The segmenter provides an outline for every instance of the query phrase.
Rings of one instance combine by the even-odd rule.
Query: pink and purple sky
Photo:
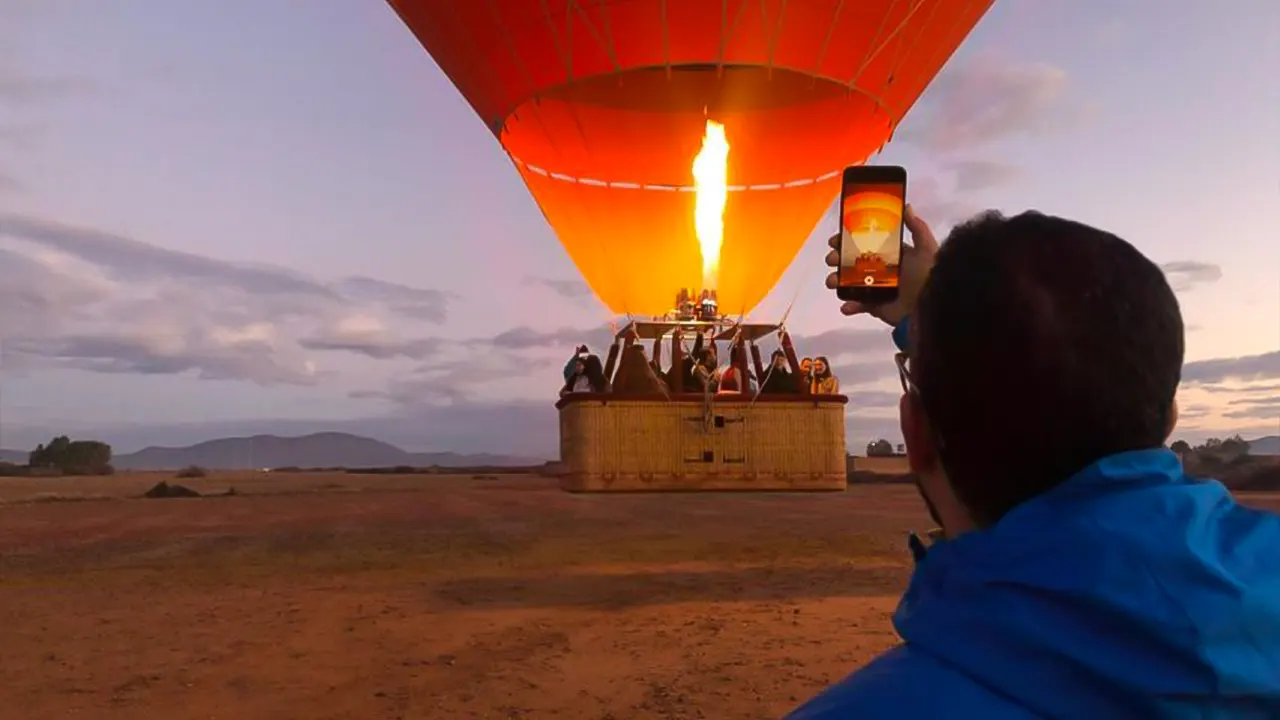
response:
[[[333,429],[367,434],[414,449],[555,455],[554,398],[563,359],[580,340],[602,348],[610,314],[589,295],[495,140],[384,2],[376,0],[225,0],[215,3],[138,0],[0,0],[0,447],[28,448],[57,430],[106,438],[124,452],[149,444],[182,444],[224,435]],[[939,230],[980,209],[1036,209],[1088,222],[1125,237],[1166,268],[1184,305],[1189,349],[1178,437],[1280,434],[1280,86],[1280,3],[1242,0],[1230,4],[1000,0],[926,93],[877,162],[904,164],[911,175],[909,198]],[[795,300],[789,325],[811,354],[831,355],[850,398],[850,449],[882,435],[896,442],[896,377],[887,334],[870,320],[844,320],[822,282],[823,242],[836,223],[828,219],[753,318],[776,318]]]

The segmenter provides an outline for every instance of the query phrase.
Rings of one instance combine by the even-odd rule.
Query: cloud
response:
[[[508,379],[528,378],[533,373],[561,364],[545,358],[527,358],[505,353],[481,353],[440,360],[422,365],[407,375],[394,378],[389,382],[385,390],[357,391],[351,394],[352,398],[369,399],[382,399],[402,408],[415,408],[445,404],[456,405],[474,401],[485,402],[486,398],[477,398],[477,390],[487,385],[493,385]],[[551,403],[560,386],[556,376],[551,382],[542,386],[547,403]]]
[[[435,323],[443,323],[446,319],[449,301],[457,298],[456,294],[438,290],[412,287],[371,278],[357,276],[344,279],[335,284],[335,288],[339,293],[354,300],[379,303],[387,307],[392,312],[412,318]]]
[[[910,192],[910,203],[918,215],[928,223],[935,232],[942,233],[946,229],[954,226],[980,213],[984,207],[958,198],[955,192],[945,192],[936,178],[924,177],[913,180]]]
[[[502,332],[491,338],[473,340],[468,343],[474,346],[487,346],[508,351],[519,351],[539,349],[561,349],[570,354],[578,345],[585,344],[594,353],[603,355],[617,333],[611,327],[603,326],[592,328],[576,328],[566,327],[542,332],[526,326],[521,326]],[[619,327],[625,324],[625,320],[618,323]]]
[[[1234,400],[1229,403],[1229,409],[1222,415],[1227,418],[1240,419],[1276,419],[1276,428],[1280,428],[1280,397],[1273,397],[1253,398]]]
[[[193,374],[201,378],[246,380],[262,384],[313,384],[323,373],[313,353],[342,351],[377,359],[426,359],[438,349],[438,341],[427,337],[421,325],[444,322],[451,294],[360,277],[327,282],[278,267],[229,262],[155,246],[115,234],[18,215],[0,214],[0,339],[9,351],[23,355],[33,364],[108,373]]]
[[[227,262],[191,253],[166,249],[110,233],[15,215],[0,215],[0,236],[9,236],[59,252],[100,267],[120,280],[141,280],[164,277],[199,283],[203,282],[260,295],[299,295],[328,300],[337,300],[341,297],[335,290],[301,275],[279,268]]]
[[[1021,167],[1001,162],[977,160],[964,160],[947,163],[947,168],[955,174],[954,187],[957,192],[972,192],[1008,184],[1021,178],[1025,172]]]
[[[1202,404],[1187,404],[1189,405],[1179,407],[1179,420],[1198,419],[1208,417],[1213,414],[1213,407]]]
[[[1079,111],[1066,105],[1068,78],[1066,71],[1048,64],[1013,61],[993,55],[985,55],[966,65],[959,66],[940,75],[895,138],[936,154],[979,148],[1017,137],[1041,135],[1055,130],[1079,117]]]
[[[1181,377],[1184,385],[1197,386],[1218,384],[1230,381],[1239,382],[1249,382],[1268,381],[1280,379],[1280,350],[1262,354],[1205,360],[1185,363]]]
[[[288,362],[277,352],[279,343],[278,330],[270,323],[255,323],[236,328],[220,327],[206,331],[194,330],[185,337],[154,335],[144,333],[112,335],[77,335],[39,340],[23,339],[6,346],[6,351],[35,355],[54,362],[57,366],[102,373],[131,374],[175,374],[191,372],[202,379],[223,380],[250,380],[260,384],[312,385],[316,380],[316,365],[304,359]]]
[[[1191,290],[1200,285],[1216,282],[1222,277],[1222,271],[1220,266],[1216,264],[1196,261],[1175,261],[1166,263],[1160,266],[1165,273],[1171,285],[1176,292],[1183,292]]]
[[[355,353],[379,360],[393,359],[401,357],[416,360],[422,360],[437,354],[444,348],[446,342],[438,338],[405,339],[399,336],[378,316],[364,313],[354,313],[340,319],[334,323],[298,340],[299,345],[305,349],[319,351],[338,351]]]
[[[1263,394],[1280,396],[1280,384],[1252,384],[1243,386],[1210,385],[1206,385],[1198,387],[1199,390],[1215,394]]]
[[[566,299],[577,300],[593,297],[593,292],[584,281],[576,279],[558,279],[528,276],[524,280],[525,284],[548,288],[556,294]]]

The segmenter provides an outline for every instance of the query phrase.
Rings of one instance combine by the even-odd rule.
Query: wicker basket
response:
[[[672,399],[583,394],[568,396],[559,402],[563,489],[575,492],[675,491],[844,491],[847,481],[844,430],[845,397],[841,396],[762,396],[755,401],[690,395]]]

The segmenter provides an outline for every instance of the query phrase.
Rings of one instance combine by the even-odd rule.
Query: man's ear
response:
[[[907,458],[912,473],[921,474],[935,470],[938,465],[938,459],[927,420],[916,396],[911,393],[904,393],[900,399],[899,408],[900,426],[907,452]]]

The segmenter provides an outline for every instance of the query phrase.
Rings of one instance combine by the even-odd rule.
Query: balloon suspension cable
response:
[[[671,401],[671,396],[666,382],[657,376],[657,372],[652,366],[647,363],[646,365],[650,374],[654,379],[663,396],[666,401]],[[659,337],[657,342],[661,342],[663,338]],[[673,371],[677,370],[673,365]],[[657,369],[660,370],[660,365]]]
[[[798,283],[795,291],[778,324],[779,340],[787,334],[786,324],[790,314],[795,306],[803,289],[815,273],[813,269],[808,274],[802,277],[802,282]],[[777,368],[770,355],[771,360],[768,371],[758,384],[757,389],[747,409],[752,409],[763,390],[764,385]],[[815,270],[819,267],[825,268],[825,266],[815,266]]]
[[[735,322],[735,332],[730,340],[728,360],[732,368],[733,356],[733,349],[742,338],[742,323],[746,314],[744,309],[739,315]],[[705,383],[704,388],[704,422],[709,427],[712,420],[711,408],[716,396],[710,393],[710,383]],[[742,387],[748,387],[746,377],[740,377],[738,381]],[[721,367],[718,361],[717,368]],[[720,375],[723,377],[723,370]]]

